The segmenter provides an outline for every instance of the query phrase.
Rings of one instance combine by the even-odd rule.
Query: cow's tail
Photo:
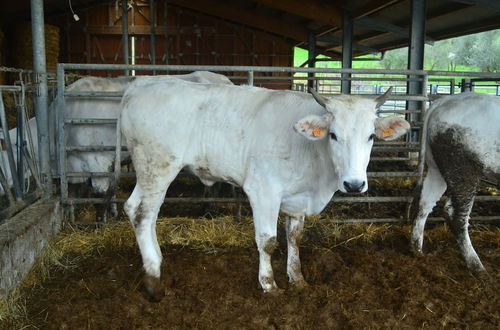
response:
[[[115,152],[114,171],[114,175],[112,185],[115,190],[117,189],[121,173],[121,150],[122,142],[121,125],[120,114],[117,119],[116,128],[116,141]]]

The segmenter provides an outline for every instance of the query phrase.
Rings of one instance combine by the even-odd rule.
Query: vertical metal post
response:
[[[63,64],[57,64],[57,97],[56,120],[58,136],[59,164],[61,198],[64,199],[68,198],[68,184],[66,174],[66,147],[64,118],[65,100],[65,88],[64,69]]]
[[[350,13],[344,10],[343,12],[342,19],[342,68],[346,68],[348,69],[352,68],[352,52],[353,30],[353,21]],[[341,82],[341,94],[351,94],[351,80],[343,80]],[[342,78],[350,78],[352,74],[343,73]]]
[[[408,70],[422,70],[424,61],[425,30],[426,12],[426,0],[411,0],[411,20],[410,43],[408,57]],[[423,82],[412,80],[407,83],[407,93],[411,95],[416,95],[421,94]],[[408,101],[407,106],[408,110],[417,110],[421,108],[422,101]],[[410,138],[411,142],[416,142],[419,140],[418,131],[412,130]],[[421,117],[419,113],[412,113],[409,117],[410,121],[419,121]],[[408,78],[419,78],[419,76],[411,75]]]
[[[468,92],[472,91],[472,83],[471,79],[465,78],[467,79],[462,79],[461,90],[461,92]]]
[[[20,183],[20,187],[21,193],[24,193],[24,159],[23,155],[24,141],[24,109],[20,102],[23,102],[24,86],[20,92],[21,95],[17,97],[16,108],[16,113],[17,131],[16,142],[17,140],[16,146],[17,168],[17,172],[18,182]]]
[[[124,64],[129,64],[129,58],[128,39],[129,35],[128,34],[128,0],[123,0],[121,1],[122,13],[122,39]],[[129,70],[124,70],[124,75],[128,76],[129,74]]]
[[[308,67],[313,68],[315,67],[316,49],[316,39],[315,35],[313,31],[309,31],[308,36]],[[308,73],[308,87],[310,88],[314,88],[314,73]]]
[[[168,22],[168,0],[164,0],[164,26],[165,44],[165,48],[164,52],[165,58],[165,64],[168,65],[169,63],[169,47],[168,28],[167,24]]]
[[[41,181],[44,192],[44,197],[50,197],[52,194],[52,188],[50,164],[49,139],[48,119],[47,92],[46,60],[45,49],[44,20],[43,0],[31,0],[32,35],[33,55],[33,67],[37,80],[37,91],[34,97],[34,104],[37,120],[39,152],[39,157],[41,172]]]
[[[156,11],[156,5],[155,0],[150,0],[150,23],[151,27],[150,46],[151,64],[154,65],[156,64]],[[156,75],[156,70],[153,70],[153,75]]]
[[[427,133],[427,127],[428,123],[426,119],[426,101],[421,102],[421,117],[424,122],[421,127],[420,136],[420,149],[418,159],[418,164],[417,168],[418,174],[418,180],[417,185],[421,185],[423,181],[424,168],[425,160],[426,147]],[[428,82],[428,76],[427,74],[422,77],[423,78],[422,91],[421,89],[422,96],[428,97],[427,90],[426,86]]]
[[[249,86],[253,86],[254,84],[254,72],[252,71],[248,71],[248,78],[247,82]]]
[[[16,200],[21,200],[22,195],[20,185],[18,180],[14,158],[12,148],[12,141],[10,140],[10,136],[4,108],[3,98],[0,90],[0,124],[3,131],[4,139],[7,147],[6,152],[13,185],[14,193]]]

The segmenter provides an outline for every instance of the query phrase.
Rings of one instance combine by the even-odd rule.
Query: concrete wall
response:
[[[0,298],[5,298],[11,291],[19,286],[24,278],[29,272],[41,250],[47,245],[50,240],[61,228],[62,218],[61,208],[59,202],[55,200],[45,200],[36,202],[15,216],[0,224]]]

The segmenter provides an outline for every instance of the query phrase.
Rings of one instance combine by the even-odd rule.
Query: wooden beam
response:
[[[354,11],[351,15],[353,19],[357,19],[366,16],[370,15],[394,5],[404,0],[372,0],[374,1],[369,1],[366,5]],[[340,27],[326,27],[316,31],[316,36],[320,36],[340,30]]]
[[[352,13],[352,17],[355,19],[370,15],[384,9],[394,5],[400,2],[402,2],[402,0],[377,0],[373,1],[368,1],[368,3],[360,8],[356,10]]]
[[[355,24],[361,27],[368,29],[385,32],[389,32],[405,37],[409,38],[410,32],[408,28],[404,28],[394,24],[380,20],[369,17],[362,17],[362,18],[355,20]],[[432,38],[426,37],[425,42],[430,45],[433,45],[435,41]]]
[[[342,45],[342,39],[332,35],[324,35],[317,38],[318,41],[325,42],[330,44],[329,49],[332,49],[338,46]],[[375,55],[378,55],[381,51],[377,49],[360,44],[356,42],[352,42],[352,45],[353,49],[357,49],[357,50]]]
[[[426,21],[429,22],[433,20],[442,18],[443,16],[452,15],[468,9],[471,6],[469,5],[455,3],[452,10],[449,6],[427,14]],[[388,31],[383,33],[374,33],[368,34],[359,38],[358,41],[363,42],[372,40],[388,35]],[[397,47],[391,48],[392,49],[401,47],[408,46],[408,39],[404,39],[405,42],[399,43]],[[457,30],[456,36],[461,35],[465,35],[461,29],[456,27],[452,28]],[[383,50],[385,50],[381,47],[377,47]],[[443,37],[439,39],[444,39]],[[436,38],[431,39],[435,40]],[[386,47],[386,45],[383,46]]]
[[[248,10],[241,9],[224,2],[213,0],[169,0],[169,5],[173,5],[197,11],[233,22],[241,25],[245,25],[251,28],[258,29],[290,39],[296,42],[302,42],[307,40],[307,29],[298,25],[288,23],[282,20],[277,19],[270,16],[261,14],[256,11],[252,12]]]
[[[338,7],[321,1],[315,0],[301,1],[303,0],[252,0],[252,1],[265,6],[276,9],[312,20],[321,22],[335,26],[340,27],[342,23],[342,9]]]
[[[473,5],[478,5],[493,9],[493,10],[500,11],[500,3],[499,1],[485,0],[453,0],[456,2]]]

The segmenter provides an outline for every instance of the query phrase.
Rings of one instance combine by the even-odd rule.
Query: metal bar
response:
[[[0,91],[2,91],[17,92],[21,91],[21,86],[2,85],[0,85]]]
[[[425,156],[427,144],[427,132],[428,120],[426,114],[426,106],[425,102],[422,102],[421,107],[421,118],[423,121],[422,130],[421,128],[419,136],[420,142],[420,148],[418,158],[418,164],[417,168],[418,176],[418,185],[422,185],[424,173],[425,163]],[[424,81],[424,84],[422,86],[422,91],[423,95],[427,96],[427,81]],[[427,76],[424,77],[427,78]]]
[[[391,197],[393,196],[367,196],[349,197],[339,196],[332,198],[331,202],[338,203],[373,203],[377,202],[386,203],[398,202],[403,203],[411,202],[413,197],[409,196]],[[211,198],[189,197],[168,197],[163,200],[169,203],[235,203],[239,201],[246,203],[248,203],[248,198]],[[109,202],[124,203],[128,198],[113,198],[109,200],[105,198],[63,198],[62,202],[66,204],[87,204],[85,203],[100,204]],[[476,196],[476,201],[482,201],[493,202],[500,201],[500,196]],[[499,218],[500,216],[494,217]]]
[[[411,148],[399,147],[373,147],[372,150],[372,152],[417,152],[421,149],[420,148],[416,147]]]
[[[65,119],[64,122],[66,124],[102,124],[100,125],[112,124],[116,125],[117,121],[117,119],[88,119],[72,118],[68,118],[70,119]]]
[[[423,69],[424,56],[425,34],[426,0],[411,0],[411,20],[410,43],[408,54],[408,70],[419,70]],[[407,83],[407,92],[410,94],[420,94],[422,90],[422,83],[413,81]],[[415,110],[422,108],[421,102],[408,101],[407,106],[407,110]],[[419,141],[419,133],[411,129],[410,141]],[[409,116],[410,120],[414,121],[421,120],[420,114],[411,114]]]
[[[66,146],[66,147],[62,149],[67,151],[88,152],[96,152],[111,151],[115,151],[116,146],[111,146],[91,145],[92,146],[86,145],[88,146]],[[122,146],[122,151],[127,151],[127,148],[124,146]]]
[[[374,178],[387,177],[414,177],[418,176],[418,173],[416,172],[367,172],[367,176],[370,177]]]
[[[38,79],[37,86],[38,90],[34,97],[34,105],[37,116],[39,162],[40,162],[41,181],[44,191],[44,197],[50,197],[52,194],[52,188],[50,162],[48,113],[47,98],[48,94],[47,85],[45,45],[44,24],[44,15],[43,0],[31,0],[32,35],[33,55],[33,69]]]
[[[249,86],[253,86],[254,84],[254,75],[253,71],[248,71],[248,75],[247,82]]]
[[[57,102],[56,117],[58,136],[59,160],[59,164],[60,186],[62,200],[63,199],[68,197],[68,183],[66,175],[66,167],[65,128],[64,120],[65,98],[65,83],[64,74],[65,72],[64,65],[58,64],[57,67]]]
[[[6,118],[4,105],[3,101],[3,97],[0,93],[0,124],[2,128],[5,142],[7,147],[6,152],[14,190],[14,195],[17,200],[21,200],[22,194],[19,181],[18,180],[15,162],[12,149],[12,143]]]
[[[64,94],[67,97],[75,98],[82,97],[86,97],[84,98],[91,97],[113,97],[120,98],[123,96],[123,92],[68,92]]]
[[[17,168],[17,173],[18,181],[20,185],[21,194],[24,194],[24,181],[24,161],[23,157],[24,139],[24,112],[21,105],[19,103],[23,97],[18,95],[16,105],[16,120],[17,124],[16,137],[16,146]]]
[[[134,66],[122,64],[95,64],[73,63],[61,63],[66,70],[118,70],[131,69],[149,71],[155,70],[162,71],[215,71],[238,72],[245,71],[281,73],[306,73],[310,72],[319,73],[342,73],[365,74],[403,75],[416,75],[443,76],[454,76],[477,77],[500,79],[500,73],[484,72],[443,71],[421,70],[398,70],[376,69],[352,69],[330,68],[310,68],[288,67],[252,66],[233,66],[211,65],[136,65]]]
[[[353,37],[353,21],[350,13],[343,9],[342,16],[342,69],[352,69],[352,59]],[[351,94],[351,81],[343,79],[341,82],[341,94]],[[342,78],[350,78],[352,74],[348,73],[342,74]]]
[[[308,34],[308,67],[310,68],[314,68],[315,66],[316,52],[316,37],[314,31],[309,31]],[[315,88],[314,83],[315,74],[313,73],[308,73],[308,87],[311,88]]]
[[[374,162],[372,161],[408,161],[411,159],[408,157],[371,157],[370,160],[370,161]]]
[[[397,218],[381,218],[377,219],[331,219],[317,220],[314,222],[321,223],[341,224],[358,223],[362,224],[387,223],[395,223],[406,224],[410,223],[405,219]],[[471,222],[485,222],[496,221],[500,220],[500,216],[477,216],[472,218],[471,217]],[[429,217],[425,222],[445,222],[445,219],[440,217]]]
[[[122,17],[122,43],[123,49],[122,47],[123,55],[123,63],[126,65],[130,64],[129,63],[129,57],[128,36],[129,38],[128,29],[128,1],[124,0],[121,1]],[[129,69],[125,68],[127,69],[124,69],[124,75],[127,76],[129,75]]]
[[[66,175],[68,177],[82,178],[97,177],[114,177],[114,172],[67,172]],[[135,177],[135,173],[131,172],[127,172],[123,173],[124,172],[120,173],[120,177],[136,178]]]

